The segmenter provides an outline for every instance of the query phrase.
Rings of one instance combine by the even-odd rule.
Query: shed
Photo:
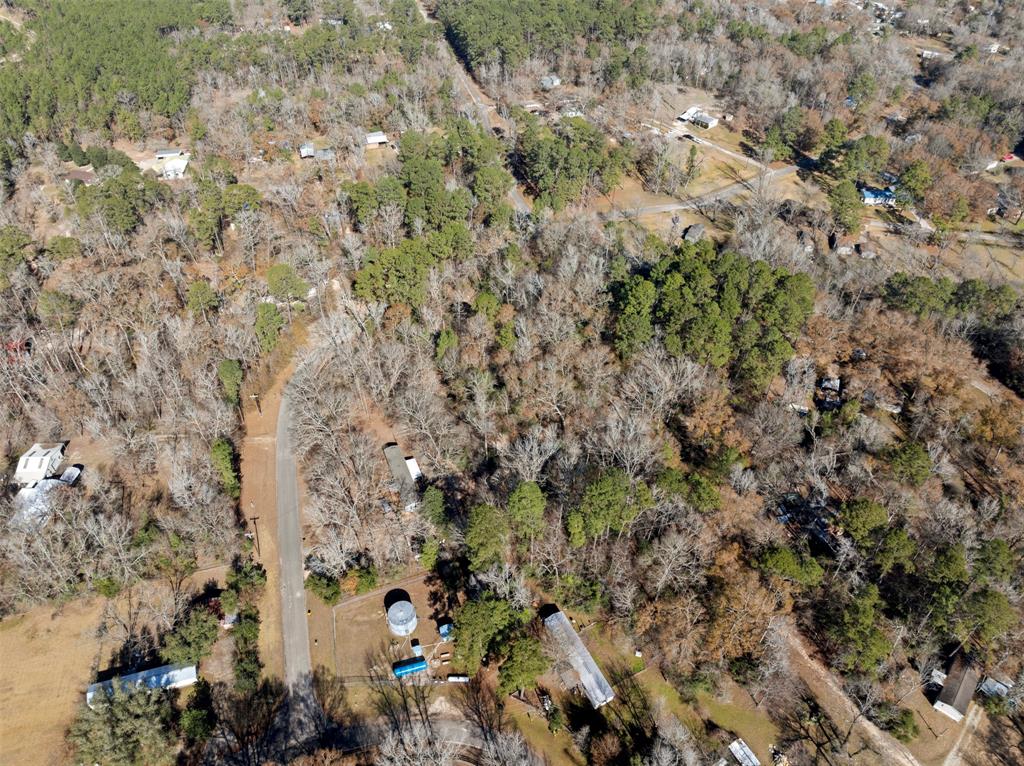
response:
[[[699,241],[705,237],[705,226],[702,224],[694,224],[687,227],[683,236],[684,241],[694,243]]]
[[[729,745],[729,749],[736,761],[742,766],[761,766],[759,759],[755,756],[753,752],[743,739],[736,739]]]
[[[946,677],[943,687],[933,706],[938,711],[957,722],[961,721],[965,714],[980,680],[980,675],[976,668],[962,655],[958,655]]]
[[[93,170],[89,170],[82,168],[77,168],[70,171],[64,175],[63,179],[67,184],[81,183],[86,186],[90,186],[94,184],[98,181],[98,176]]]
[[[182,688],[195,684],[198,679],[197,669],[195,665],[176,664],[158,667],[102,682],[90,685],[86,693],[86,701],[88,706],[93,708],[93,701],[97,694],[103,693],[110,697],[113,693],[115,681],[124,690],[129,692],[144,688],[148,690]]]
[[[367,134],[365,138],[365,143],[367,147],[377,147],[389,144],[388,136],[382,131],[375,131]]]
[[[540,86],[542,90],[549,91],[561,86],[561,79],[556,75],[550,74],[540,78]]]
[[[47,445],[36,443],[20,457],[14,476],[15,482],[26,486],[42,480],[53,474],[63,459],[65,447],[63,443]]]
[[[159,160],[177,157],[186,156],[186,152],[184,150],[176,148],[164,148],[156,151],[155,156],[156,160]]]
[[[593,707],[598,708],[614,699],[614,692],[595,661],[564,613],[558,609],[543,619],[544,626],[556,645],[562,660],[567,662],[578,677],[584,692]]]
[[[311,158],[322,161],[330,161],[335,159],[336,155],[335,150],[323,139],[316,139],[302,143],[299,147],[299,154],[300,158],[305,159]]]

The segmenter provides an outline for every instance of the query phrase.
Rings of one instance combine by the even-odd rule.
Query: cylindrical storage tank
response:
[[[414,606],[410,601],[404,600],[399,600],[391,604],[387,610],[387,620],[390,631],[397,636],[407,636],[413,633],[417,625],[417,620]]]

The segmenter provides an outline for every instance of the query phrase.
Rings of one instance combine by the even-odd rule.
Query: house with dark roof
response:
[[[961,721],[966,713],[980,680],[980,672],[962,655],[958,655],[944,681],[941,692],[933,705],[934,709],[942,713],[956,722]]]
[[[385,446],[383,451],[393,478],[391,486],[392,490],[398,493],[405,510],[411,511],[415,509],[419,501],[419,483],[423,475],[414,456],[405,456],[398,444],[390,443]]]

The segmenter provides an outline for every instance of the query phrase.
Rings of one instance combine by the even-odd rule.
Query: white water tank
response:
[[[410,601],[404,600],[398,600],[391,604],[387,611],[387,620],[390,631],[397,636],[407,636],[411,634],[415,631],[417,624],[417,620],[414,606]]]

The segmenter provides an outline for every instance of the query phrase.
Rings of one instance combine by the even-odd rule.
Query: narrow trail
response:
[[[477,110],[480,121],[489,134],[493,129],[490,113],[495,107],[493,103],[472,78],[445,39],[445,47],[454,65],[457,83],[464,94]],[[532,208],[517,185],[513,185],[508,194],[509,200],[517,212],[527,214],[531,212]],[[421,0],[417,0],[416,5],[426,23],[441,25],[438,21],[430,16]]]

